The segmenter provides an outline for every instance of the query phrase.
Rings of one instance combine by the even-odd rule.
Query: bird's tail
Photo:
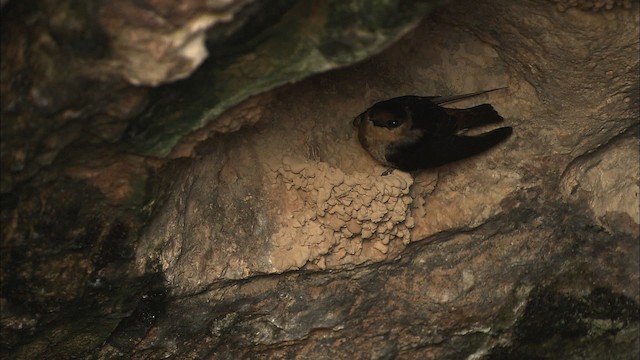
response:
[[[492,92],[499,90],[507,89],[507,87],[496,88],[492,89],[479,91],[471,93],[457,95],[447,96],[435,96],[429,98],[434,103],[439,105],[453,102],[473,97]]]
[[[448,148],[447,156],[451,158],[452,161],[470,157],[488,150],[507,139],[511,135],[513,131],[512,127],[502,127],[485,133],[480,135],[473,136],[455,135],[453,141]]]

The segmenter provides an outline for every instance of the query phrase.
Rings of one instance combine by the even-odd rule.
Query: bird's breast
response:
[[[396,167],[388,159],[388,155],[397,148],[406,145],[412,144],[418,142],[422,139],[423,135],[422,131],[418,129],[402,129],[394,130],[378,127],[367,127],[365,126],[360,128],[358,135],[360,142],[365,150],[375,159],[382,164],[389,167]]]

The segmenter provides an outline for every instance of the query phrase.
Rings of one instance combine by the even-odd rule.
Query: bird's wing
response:
[[[451,135],[456,132],[456,126],[444,109],[435,103],[429,97],[407,96],[401,98],[405,105],[412,119],[412,128],[422,129],[425,137],[439,137]]]
[[[431,101],[436,104],[442,104],[449,103],[481,95],[486,93],[493,92],[499,90],[505,89],[508,87],[501,87],[492,89],[479,91],[471,93],[457,95],[447,96],[438,96],[426,97]]]

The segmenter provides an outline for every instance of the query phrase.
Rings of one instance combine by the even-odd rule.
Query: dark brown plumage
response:
[[[354,119],[354,126],[358,126],[358,137],[363,147],[377,160],[384,165],[405,171],[411,171],[435,167],[473,156],[487,150],[508,138],[512,133],[512,127],[503,127],[475,136],[460,135],[461,130],[504,121],[490,104],[484,104],[465,109],[452,109],[439,106],[441,104],[489,92],[494,90],[443,98],[437,97],[403,96],[376,103]]]

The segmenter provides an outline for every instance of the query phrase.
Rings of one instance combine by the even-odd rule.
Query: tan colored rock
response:
[[[248,1],[191,1],[186,4],[171,4],[166,2],[143,5],[130,1],[108,2],[100,11],[100,22],[110,38],[114,57],[106,62],[94,64],[104,68],[105,72],[111,72],[122,76],[134,85],[157,85],[182,79],[190,75],[208,56],[205,44],[207,30],[217,24],[231,21],[234,16]]]
[[[578,158],[568,166],[561,180],[561,189],[565,198],[575,201],[580,200],[585,201],[598,223],[614,232],[624,232],[640,236],[640,141],[637,137],[627,136],[615,140],[594,151]]]
[[[565,358],[604,358],[596,344],[622,344],[631,348],[637,343],[638,264],[637,223],[637,136],[634,131],[639,109],[629,106],[637,88],[637,15],[618,9],[602,14],[574,11],[559,14],[549,1],[506,1],[453,2],[383,54],[352,68],[311,78],[282,88],[257,101],[266,104],[254,126],[203,141],[191,147],[194,158],[178,175],[149,227],[143,233],[136,260],[140,269],[159,262],[173,294],[194,294],[172,304],[218,316],[201,320],[198,353],[178,349],[179,356],[218,352],[244,358],[259,350],[272,357],[393,358],[486,358],[534,353]],[[455,104],[461,108],[490,102],[515,129],[509,141],[472,159],[411,174],[395,171],[388,175],[359,145],[350,120],[376,101],[404,94],[447,95],[503,86],[509,89]],[[569,338],[547,331],[575,326],[586,329],[589,337]],[[611,311],[609,326],[594,317],[593,308]],[[150,335],[160,343],[175,338],[164,325],[164,333]],[[574,353],[557,344],[560,340],[579,343]],[[169,322],[182,317],[168,314]]]
[[[249,112],[254,126],[220,137],[218,129],[207,132],[213,137],[198,144],[184,142],[184,154],[203,157],[177,181],[171,198],[178,211],[167,205],[165,211],[176,212],[166,218],[159,216],[143,237],[139,263],[143,268],[159,252],[167,279],[185,292],[218,280],[300,269],[328,270],[393,259],[409,244],[443,232],[480,227],[494,217],[507,215],[528,204],[515,195],[528,189],[546,188],[572,159],[596,147],[631,121],[601,123],[604,114],[629,119],[630,110],[619,93],[609,99],[601,87],[590,88],[589,99],[604,99],[585,103],[581,88],[584,78],[573,79],[577,73],[561,71],[571,64],[560,53],[568,51],[587,66],[591,60],[581,49],[594,41],[605,48],[608,39],[575,38],[572,31],[558,31],[549,42],[540,43],[506,30],[493,40],[480,22],[459,23],[455,10],[438,15],[446,19],[435,28],[425,23],[400,43],[354,71],[328,74],[264,95],[257,96],[233,109],[222,122],[233,128],[234,120],[243,125]],[[515,127],[512,139],[490,151],[459,163],[409,174],[394,170],[389,176],[379,176],[385,170],[364,151],[357,140],[350,120],[373,102],[403,94],[447,95],[508,85],[508,89],[454,104],[462,108],[490,101],[505,118],[506,123]],[[549,84],[539,79],[540,71],[515,66],[511,63],[535,63],[548,52]],[[394,67],[401,55],[406,72],[394,73],[394,77],[370,81],[373,76]],[[616,57],[620,73],[633,68],[632,57]],[[583,13],[584,21],[601,22],[613,32],[620,23],[594,19]],[[606,72],[589,71],[591,81],[611,81]],[[196,215],[179,215],[186,202],[199,209]],[[484,18],[490,18],[491,5],[477,8]],[[537,28],[525,21],[523,31],[535,32]],[[582,106],[564,106],[570,96]],[[457,74],[448,77],[446,86],[438,86],[446,74]],[[168,230],[171,223],[182,224],[180,230]],[[584,32],[592,25],[575,23]],[[213,212],[210,203],[224,203]],[[221,209],[239,209],[242,216]],[[567,47],[560,45],[572,41],[584,41]],[[197,201],[180,199],[190,193]],[[237,271],[230,271],[234,264],[243,264]],[[513,17],[500,13],[506,23]],[[247,191],[256,196],[246,202]],[[468,36],[467,28],[478,36]],[[544,11],[537,4],[534,11]]]

